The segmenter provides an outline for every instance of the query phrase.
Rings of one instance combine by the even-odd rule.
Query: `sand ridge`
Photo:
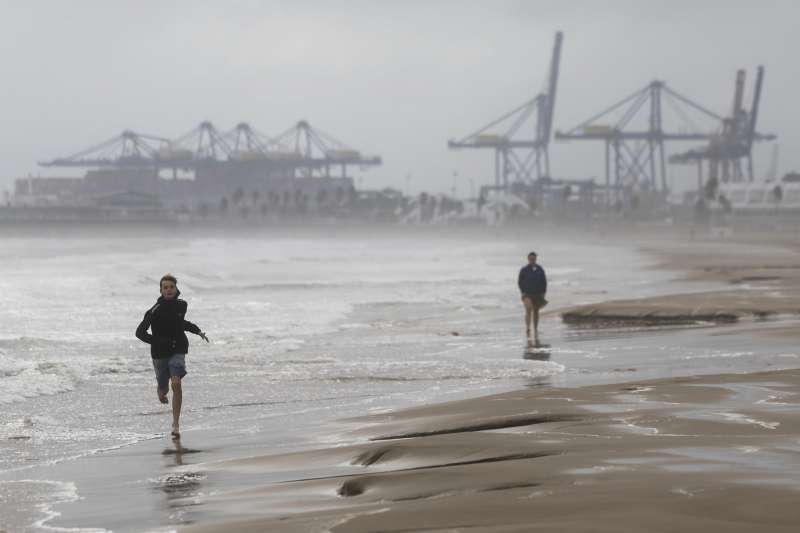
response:
[[[716,531],[795,531],[800,519],[797,497],[800,492],[800,394],[800,370],[755,374],[678,378],[570,389],[537,389],[438,405],[368,418],[371,434],[399,436],[391,440],[380,439],[333,449],[239,460],[234,464],[239,474],[252,476],[293,467],[326,475],[284,479],[264,486],[209,498],[204,504],[222,523],[191,527],[191,531],[216,531],[222,527],[245,531],[538,531]],[[425,420],[426,433],[399,438],[415,420]],[[536,405],[540,418],[530,418],[530,425],[518,424]],[[492,422],[492,430],[472,423],[473,415]],[[234,465],[216,464],[223,472]]]
[[[689,281],[714,281],[728,284],[731,289],[658,296],[647,298],[624,300],[610,300],[563,310],[561,314],[563,321],[570,324],[596,325],[619,324],[674,324],[704,322],[733,322],[745,318],[761,319],[787,315],[800,316],[800,253],[793,244],[767,246],[743,242],[680,242],[673,240],[663,242],[657,247],[645,244],[640,249],[657,260],[653,268],[683,272],[679,279]]]

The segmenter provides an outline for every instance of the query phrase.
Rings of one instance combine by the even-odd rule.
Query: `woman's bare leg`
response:
[[[534,309],[533,304],[529,298],[523,296],[522,300],[525,308],[525,316],[526,335],[529,339],[531,335],[531,327]]]
[[[181,378],[177,377],[172,377],[171,380],[173,396],[172,408],[173,416],[172,432],[173,436],[179,436],[179,426],[182,403],[182,387]]]

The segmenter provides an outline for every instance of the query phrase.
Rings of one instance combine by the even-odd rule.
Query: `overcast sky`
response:
[[[779,134],[780,171],[800,170],[800,128],[797,102],[800,79],[797,31],[800,9],[794,1],[534,1],[309,1],[62,1],[0,0],[0,154],[0,189],[11,188],[14,178],[30,175],[70,175],[69,171],[37,167],[37,161],[71,154],[129,129],[174,138],[207,119],[225,131],[244,120],[267,135],[276,135],[302,118],[365,153],[382,155],[384,166],[355,174],[366,189],[387,186],[441,192],[456,186],[459,196],[492,179],[491,152],[448,151],[447,140],[464,136],[535,95],[544,86],[555,31],[565,32],[555,129],[568,129],[656,78],[720,114],[729,114],[736,68],[748,69],[746,104],[748,108],[757,64],[766,67],[759,131]],[[551,150],[553,176],[571,178],[603,175],[603,146],[592,143],[557,144]],[[772,148],[760,147],[756,153],[757,174],[767,172]],[[677,181],[687,170],[672,169]]]

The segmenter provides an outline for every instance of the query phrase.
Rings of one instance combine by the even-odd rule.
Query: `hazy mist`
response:
[[[383,1],[200,1],[73,1],[0,1],[0,119],[0,190],[12,188],[13,179],[28,175],[75,175],[75,170],[38,168],[37,161],[71,154],[129,129],[174,138],[207,119],[224,131],[243,121],[271,136],[304,119],[365,153],[382,155],[384,166],[355,174],[364,189],[392,186],[418,191],[450,191],[455,182],[459,196],[493,178],[490,152],[448,151],[447,140],[464,136],[533,96],[544,86],[555,31],[565,32],[561,72],[554,125],[557,130],[570,128],[656,78],[722,115],[730,112],[736,68],[748,69],[746,105],[749,109],[756,65],[767,67],[758,130],[779,134],[780,173],[800,169],[800,135],[796,97],[800,74],[796,51],[799,5],[790,1],[605,1]],[[550,154],[555,177],[579,178],[603,175],[603,149],[599,143],[554,144]],[[757,175],[764,174],[772,149],[760,147],[755,151]],[[673,168],[673,177],[694,176],[693,169]],[[668,153],[694,145],[667,146]]]

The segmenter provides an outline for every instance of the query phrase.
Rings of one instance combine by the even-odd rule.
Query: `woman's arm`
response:
[[[143,319],[137,328],[135,334],[137,338],[146,343],[152,344],[153,337],[148,331],[151,324],[151,313],[149,310],[145,314]]]
[[[188,331],[194,334],[198,335],[200,334],[202,330],[195,324],[191,322],[184,319],[183,322],[183,327],[184,331]]]
[[[199,336],[207,342],[209,342],[209,340],[205,334],[197,325],[191,322],[184,319],[183,323],[184,327],[184,331],[188,331]]]

